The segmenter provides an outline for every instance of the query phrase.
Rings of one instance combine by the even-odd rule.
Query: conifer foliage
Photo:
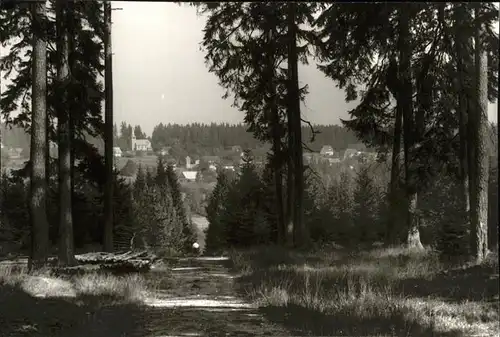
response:
[[[155,177],[150,171],[146,171],[140,166],[138,170],[136,180],[133,186],[133,210],[135,222],[131,231],[130,240],[134,248],[143,248],[155,250],[167,254],[179,254],[188,252],[192,244],[196,240],[195,231],[191,222],[187,215],[176,173],[171,166],[165,166],[163,160],[159,157]]]

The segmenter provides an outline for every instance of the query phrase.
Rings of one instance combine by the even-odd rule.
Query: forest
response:
[[[124,151],[131,151],[132,131],[137,139],[150,139],[154,151],[158,151],[165,147],[169,147],[182,154],[186,154],[202,156],[207,155],[215,155],[222,150],[232,146],[240,146],[244,149],[257,149],[261,147],[265,147],[265,143],[255,138],[251,132],[247,132],[247,127],[243,124],[234,125],[213,123],[208,125],[197,123],[185,125],[159,123],[150,136],[143,132],[140,125],[133,126],[122,121],[119,128],[115,123],[113,133],[114,144]],[[313,125],[311,129],[308,125],[302,127],[303,138],[308,150],[318,152],[323,145],[330,145],[335,149],[341,150],[346,148],[350,145],[360,142],[356,137],[353,132],[339,125]],[[19,126],[13,125],[6,126],[2,125],[2,132],[3,137],[2,142],[8,148],[22,148],[24,153],[28,154],[30,141],[29,134]],[[102,137],[92,137],[87,135],[86,140],[97,148],[102,155],[104,152],[104,142]],[[312,141],[313,130],[315,137]]]
[[[50,0],[39,2],[3,2],[0,14],[0,42],[10,47],[1,57],[2,80],[10,78],[0,97],[0,115],[19,140],[18,146],[29,146],[29,161],[12,176],[2,175],[0,199],[0,253],[5,256],[27,255],[28,276],[43,272],[55,260],[58,268],[71,268],[82,264],[78,252],[91,250],[104,254],[145,251],[163,261],[202,253],[208,257],[229,256],[232,272],[238,274],[232,292],[263,309],[258,313],[293,334],[321,334],[443,336],[494,335],[498,334],[498,250],[498,129],[488,121],[488,105],[498,99],[498,9],[494,3],[411,3],[229,2],[175,4],[192,7],[206,19],[201,44],[208,72],[213,73],[231,101],[245,116],[241,125],[157,124],[150,138],[155,151],[169,146],[189,154],[210,155],[235,144],[243,147],[242,165],[234,172],[218,168],[216,185],[206,202],[207,229],[202,234],[192,221],[194,213],[182,193],[175,170],[159,156],[155,171],[139,167],[134,183],[126,183],[113,166],[113,146],[130,149],[129,136],[146,137],[140,126],[114,123],[111,2]],[[360,101],[340,126],[317,126],[304,119],[301,108],[309,87],[299,85],[299,64],[314,63],[321,73],[345,93],[346,102]],[[355,167],[347,165],[305,165],[303,154],[328,144],[339,150],[359,141],[380,155],[377,162]],[[267,150],[265,166],[255,166],[253,152],[262,146]],[[0,287],[17,287],[10,273],[0,273]],[[192,243],[204,239],[204,250],[193,253]],[[58,145],[58,158],[48,155],[51,141]],[[117,285],[125,279],[108,277],[104,283]],[[291,319],[275,322],[278,313]],[[162,280],[173,278],[172,267]],[[29,137],[21,141],[22,129]]]

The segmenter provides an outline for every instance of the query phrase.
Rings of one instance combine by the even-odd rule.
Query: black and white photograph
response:
[[[249,337],[253,336],[500,337],[499,261],[498,134],[499,2],[311,2],[307,1],[205,2],[62,0],[0,0],[0,337]]]

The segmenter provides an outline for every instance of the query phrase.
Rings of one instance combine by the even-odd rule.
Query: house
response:
[[[120,148],[121,147],[113,147],[113,155],[115,158],[122,157],[122,153],[123,154]]]
[[[332,156],[334,155],[334,151],[331,145],[325,145],[321,148],[320,153],[321,155],[326,156]]]
[[[12,148],[7,150],[7,156],[11,159],[21,159],[22,148]]]
[[[194,164],[193,162],[192,164],[192,158],[190,156],[186,156],[186,169],[191,169],[199,165],[200,161],[199,159],[195,160]]]
[[[183,170],[182,175],[183,180],[187,181],[191,181],[192,182],[196,181],[198,173],[197,171],[184,171]]]
[[[135,135],[133,133],[132,135],[132,150],[135,151],[152,151],[152,148],[150,140],[146,139],[136,139]]]

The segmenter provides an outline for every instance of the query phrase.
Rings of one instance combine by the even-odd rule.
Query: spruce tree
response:
[[[58,65],[57,70],[57,92],[60,100],[56,106],[57,110],[58,153],[59,169],[59,241],[59,263],[62,265],[71,265],[75,263],[74,258],[73,212],[72,211],[72,186],[73,186],[71,170],[72,166],[71,160],[70,111],[71,107],[68,98],[68,89],[70,81],[69,54],[69,36],[71,21],[73,17],[72,7],[60,0],[56,0],[56,25]]]
[[[33,39],[32,76],[32,114],[30,158],[31,165],[30,184],[30,212],[32,224],[31,241],[32,239],[31,250],[28,268],[41,268],[47,261],[49,249],[49,225],[47,217],[47,181],[46,158],[48,145],[46,136],[48,131],[46,123],[47,117],[47,63],[46,54],[47,50],[46,33],[46,24],[47,16],[45,3],[36,3],[32,5],[32,35]]]
[[[302,224],[303,212],[302,204],[303,184],[302,146],[300,102],[307,92],[307,86],[299,88],[297,67],[298,63],[307,63],[308,48],[314,37],[310,30],[304,28],[304,23],[313,24],[315,10],[321,5],[309,3],[247,3],[229,3],[201,4],[201,12],[209,15],[205,29],[203,44],[206,51],[206,59],[211,71],[217,75],[221,84],[227,91],[224,97],[234,96],[234,105],[245,112],[245,122],[249,125],[249,129],[258,138],[272,143],[275,159],[277,197],[280,197],[280,169],[284,164],[287,157],[293,159],[288,162],[287,193],[288,197],[287,212],[288,243],[293,244],[295,226],[295,237],[299,246],[307,242],[307,232]],[[281,141],[280,137],[288,137],[288,146],[286,141]],[[287,127],[281,126],[286,119]],[[280,233],[285,231],[281,228]]]
[[[182,232],[183,252],[189,252],[193,243],[197,241],[197,238],[195,230],[191,221],[188,217],[186,213],[186,207],[183,200],[180,186],[177,175],[172,165],[167,165],[165,173],[167,178],[168,186],[172,200],[173,206],[176,216],[176,220],[182,228]]]
[[[209,223],[206,233],[205,244],[205,252],[211,254],[218,253],[225,247],[227,242],[226,237],[226,233],[223,222],[221,221],[228,199],[228,192],[230,191],[232,182],[229,177],[228,172],[220,168],[218,172],[216,184],[208,200],[208,203],[206,207],[207,219]]]
[[[226,229],[227,240],[228,246],[241,247],[246,247],[268,241],[270,237],[270,232],[269,228],[265,228],[262,204],[263,188],[262,183],[254,165],[252,156],[250,150],[244,150],[243,163],[240,168],[240,172],[237,180],[228,194],[227,206],[222,218]]]
[[[455,36],[450,29],[452,12],[443,4],[416,4],[409,6],[398,4],[376,4],[369,6],[362,4],[331,4],[316,21],[319,32],[318,49],[322,63],[319,67],[327,76],[335,80],[346,92],[346,101],[360,99],[360,104],[350,112],[351,119],[342,123],[352,130],[367,144],[383,152],[390,145],[394,145],[393,159],[397,157],[397,133],[395,129],[400,115],[405,119],[403,137],[406,159],[403,186],[407,201],[407,239],[418,246],[418,194],[427,188],[432,176],[438,174],[442,166],[455,167],[459,161],[455,159],[458,138],[455,134],[458,124],[457,104],[458,96],[452,84],[458,79],[455,62],[450,56],[455,54]],[[488,29],[485,47],[488,51],[488,58],[496,60],[499,53],[493,52],[498,44],[498,36]],[[489,4],[485,3],[480,5],[485,13],[482,18],[488,27],[499,12]],[[497,82],[489,81],[488,92],[490,100],[497,95]],[[493,66],[488,69],[488,78],[497,79],[497,62],[491,62]],[[391,94],[398,104],[391,112]],[[398,199],[391,196],[391,203]],[[465,26],[471,26],[470,22],[464,22]],[[360,88],[361,83],[368,86]],[[354,70],[352,64],[358,65]]]
[[[136,178],[133,185],[134,193],[134,197],[139,197],[146,187],[147,186],[147,182],[146,171],[140,163],[137,170]]]
[[[159,186],[167,186],[168,182],[167,173],[165,168],[165,164],[163,158],[159,157],[157,160],[156,174],[155,179],[155,183]]]

